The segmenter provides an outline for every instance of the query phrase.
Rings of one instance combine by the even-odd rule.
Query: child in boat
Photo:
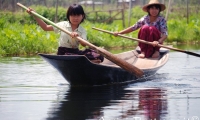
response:
[[[164,17],[160,16],[160,12],[165,10],[165,5],[158,2],[160,1],[157,0],[150,0],[149,3],[143,6],[142,10],[148,13],[148,14],[139,19],[136,24],[123,30],[119,32],[116,32],[112,33],[116,36],[119,34],[124,34],[129,33],[136,30],[140,28],[138,35],[138,38],[147,41],[152,42],[152,45],[144,44],[146,43],[141,43],[139,42],[138,46],[140,47],[141,51],[141,53],[137,56],[140,58],[157,58],[160,56],[159,51],[160,48],[156,45],[161,44],[163,44],[164,41],[167,37],[168,36],[167,25],[166,21]]]
[[[59,44],[57,55],[84,55],[93,62],[98,63],[102,62],[104,58],[99,54],[95,52],[95,51],[91,49],[79,50],[79,43],[83,46],[85,46],[85,44],[80,41],[77,40],[76,37],[79,36],[85,40],[86,40],[87,33],[86,32],[84,28],[80,25],[84,20],[86,15],[81,5],[75,4],[71,5],[70,5],[67,11],[67,15],[66,16],[68,21],[63,21],[56,23],[56,25],[67,30],[67,31],[71,32],[71,35],[69,35],[52,26],[53,25],[48,25],[42,20],[36,16],[34,16],[34,17],[41,28],[46,31],[55,31],[56,33],[60,33]],[[29,13],[31,13],[32,9],[30,7],[29,10],[26,11]]]

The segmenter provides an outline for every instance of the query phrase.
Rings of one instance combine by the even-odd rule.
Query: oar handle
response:
[[[77,39],[86,45],[97,51],[98,53],[102,55],[106,58],[122,68],[129,72],[137,77],[142,77],[144,75],[143,71],[138,68],[127,62],[122,59],[121,59],[107,51],[101,48],[97,47],[94,45],[85,40],[80,37],[76,37]],[[58,26],[53,22],[47,19],[33,11],[31,11],[32,14],[43,20],[48,23],[64,32],[69,35],[71,34],[70,32]],[[19,3],[17,3],[17,5],[27,10],[29,9],[23,5]]]
[[[199,54],[192,52],[183,50],[176,48],[171,47],[162,45],[163,44],[159,44],[156,46],[161,47],[172,50],[185,53],[191,55],[198,57],[200,57],[200,54]],[[143,40],[135,38],[129,37],[124,35],[118,34],[118,36],[132,40],[147,44],[152,45],[153,45],[152,42],[150,42]],[[113,32],[112,32],[105,30],[93,27],[93,29],[103,32],[108,33],[114,35]]]
[[[120,34],[117,35],[124,38],[130,39],[143,43],[152,45],[152,42],[150,42],[143,40],[135,38],[133,38]],[[114,35],[114,33],[109,31],[97,28],[93,27],[91,28],[102,32],[108,33]]]

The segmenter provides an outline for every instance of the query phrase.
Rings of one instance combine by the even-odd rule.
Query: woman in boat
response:
[[[84,11],[81,5],[76,4],[72,4],[74,5],[69,6],[66,16],[68,21],[63,21],[56,23],[56,25],[67,30],[68,31],[72,33],[69,35],[52,26],[53,25],[48,25],[42,20],[36,16],[34,16],[34,17],[41,28],[46,31],[55,31],[56,33],[60,33],[59,44],[57,55],[84,55],[93,62],[98,63],[102,62],[104,58],[99,54],[95,52],[95,51],[91,49],[79,50],[79,43],[83,46],[85,46],[85,44],[75,38],[78,36],[79,36],[85,40],[86,40],[86,38],[87,34],[85,30],[80,24],[83,22],[84,22],[85,16],[86,16]],[[29,13],[31,13],[32,9],[30,7],[29,10],[26,11]]]
[[[166,21],[164,17],[160,16],[160,12],[165,10],[165,5],[160,3],[158,0],[150,0],[149,3],[143,6],[142,10],[148,13],[148,14],[139,19],[136,24],[123,30],[119,32],[116,32],[112,33],[116,36],[119,34],[124,34],[129,33],[136,30],[140,28],[138,35],[138,38],[147,41],[152,42],[152,45],[149,45],[144,43],[140,43],[138,44],[141,50],[141,53],[137,56],[140,58],[157,58],[160,56],[159,51],[160,48],[156,45],[161,44],[163,44],[164,41],[167,37],[168,36],[167,25]]]

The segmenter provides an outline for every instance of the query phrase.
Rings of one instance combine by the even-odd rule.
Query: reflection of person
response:
[[[79,42],[82,46],[86,46],[82,42],[75,39],[75,37],[79,36],[86,40],[86,32],[84,28],[80,25],[84,20],[85,18],[85,14],[83,9],[81,5],[76,4],[70,5],[67,11],[67,17],[68,21],[63,21],[55,24],[58,26],[65,29],[70,32],[71,32],[71,35],[67,35],[67,34],[59,30],[51,25],[47,25],[44,21],[39,18],[35,16],[34,17],[42,29],[46,31],[55,31],[56,33],[60,33],[59,46],[57,54],[60,55],[72,55],[76,54],[80,55],[84,55],[89,59],[93,61],[98,63],[103,61],[103,57],[95,52],[94,50],[88,49],[83,50],[83,51],[78,49],[79,45]],[[27,11],[29,14],[32,10],[30,7]]]
[[[139,46],[141,50],[141,55],[140,53],[138,57],[143,58],[147,57],[147,58],[151,57],[154,58],[158,58],[159,56],[159,47],[155,46],[159,43],[159,44],[163,44],[163,41],[167,38],[168,34],[167,29],[167,25],[166,21],[164,17],[160,16],[160,12],[164,10],[166,8],[164,4],[159,3],[159,1],[157,0],[149,0],[151,1],[147,4],[143,6],[143,11],[147,12],[149,14],[144,16],[140,19],[139,19],[137,23],[132,26],[125,29],[119,32],[116,32],[112,33],[116,36],[119,34],[124,34],[129,33],[136,30],[140,28],[139,35],[138,33],[138,38],[147,41],[152,42],[152,45],[148,45],[144,43],[139,43]]]
[[[165,95],[163,90],[159,89],[147,89],[145,90],[140,90],[139,93],[139,106],[140,110],[143,110],[145,115],[145,118],[146,116],[148,120],[159,120],[161,119],[160,117],[162,113],[163,115],[163,110],[167,111],[166,110],[167,108],[166,101],[167,103],[166,99],[163,99],[163,98]]]

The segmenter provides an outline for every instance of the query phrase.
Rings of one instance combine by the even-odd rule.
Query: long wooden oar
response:
[[[184,53],[198,57],[200,57],[200,54],[199,54],[192,52],[179,49],[171,47],[165,46],[161,44],[159,44],[156,46],[166,48],[172,50]],[[143,40],[135,38],[130,37],[123,35],[119,34],[118,36],[129,39],[137,41],[143,43],[151,45],[153,45],[152,42],[150,42]],[[105,30],[93,27],[93,29],[103,32],[108,33],[113,35],[113,32],[112,32]]]
[[[143,71],[129,63],[125,61],[124,60],[117,57],[111,53],[107,51],[106,50],[99,47],[97,47],[94,45],[85,40],[80,37],[76,37],[77,39],[86,45],[97,51],[98,53],[102,55],[106,58],[122,68],[133,74],[137,77],[142,77],[144,75]],[[31,11],[32,14],[45,21],[55,27],[59,29],[69,35],[71,34],[70,32],[58,26],[53,22],[47,19],[33,11]],[[29,9],[23,5],[19,3],[17,3],[17,5],[27,10]]]

